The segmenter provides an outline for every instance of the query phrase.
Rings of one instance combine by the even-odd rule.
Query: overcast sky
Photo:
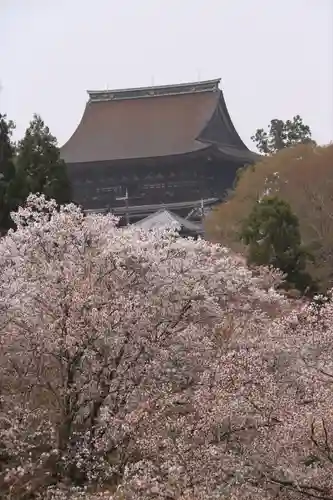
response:
[[[40,113],[62,145],[74,131],[82,115],[87,98],[86,89],[124,88],[211,79],[221,77],[221,84],[230,114],[239,133],[247,145],[251,145],[250,137],[257,127],[266,127],[272,118],[288,119],[298,113],[311,126],[314,138],[323,144],[333,140],[333,0],[0,0],[0,112],[4,112],[17,123],[16,137],[21,137],[34,112]]]

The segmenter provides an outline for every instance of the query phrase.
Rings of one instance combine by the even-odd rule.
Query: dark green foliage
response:
[[[263,129],[257,129],[256,134],[250,138],[256,145],[260,153],[267,155],[269,154],[273,154],[282,149],[300,144],[305,144],[310,143],[315,144],[311,137],[311,131],[309,126],[304,124],[302,119],[299,115],[295,115],[292,120],[283,121],[278,119],[272,119],[267,132]]]
[[[14,126],[13,122],[7,120],[5,115],[0,114],[0,234],[7,231],[11,227],[12,223],[10,216],[10,212],[15,208],[15,197],[13,192],[15,179],[15,169],[14,162],[15,148],[11,138]]]
[[[14,126],[13,122],[6,120],[6,116],[0,114],[0,234],[4,234],[13,224],[9,212],[16,210],[19,205],[24,205],[27,196],[31,193],[43,193],[49,198],[53,198],[60,204],[70,201],[70,186],[68,178],[66,165],[60,157],[60,152],[55,138],[39,116],[35,115],[23,138],[19,143],[16,150],[11,138]]]
[[[306,271],[306,262],[312,258],[302,245],[298,219],[291,209],[290,205],[286,202],[276,197],[264,197],[261,201],[256,203],[248,218],[244,221],[241,233],[241,239],[247,245],[248,253],[248,263],[258,265],[272,266],[282,271],[285,276],[287,287],[293,287],[303,292],[314,292],[316,288],[315,284],[310,276]]]
[[[70,184],[67,175],[67,171],[65,163],[60,157],[60,151],[58,147],[56,138],[50,133],[49,129],[44,123],[40,116],[34,115],[33,120],[31,121],[23,139],[18,143],[17,174],[17,181],[20,192],[21,199],[25,200],[30,193],[42,193],[49,198],[53,198],[60,204],[70,201]]]

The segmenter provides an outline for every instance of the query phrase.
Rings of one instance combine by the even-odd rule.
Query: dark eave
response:
[[[115,207],[112,208],[112,212],[117,216],[124,216],[127,212],[131,217],[138,218],[145,217],[158,211],[164,209],[171,211],[190,210],[196,209],[196,208],[200,209],[201,206],[206,207],[210,207],[215,205],[221,202],[221,199],[217,198],[210,198],[202,200],[196,200],[184,202],[174,202],[161,204],[141,205],[134,205]],[[111,210],[106,208],[95,209],[91,209],[85,210],[85,214],[100,213],[105,213]]]

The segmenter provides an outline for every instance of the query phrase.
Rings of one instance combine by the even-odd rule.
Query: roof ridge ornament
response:
[[[97,102],[113,100],[118,100],[133,99],[153,97],[172,95],[179,95],[206,92],[215,92],[219,90],[219,86],[221,79],[215,79],[213,80],[167,85],[143,87],[125,89],[103,90],[88,90],[89,102]]]

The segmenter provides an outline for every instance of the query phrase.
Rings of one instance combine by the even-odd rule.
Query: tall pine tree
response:
[[[13,225],[10,216],[10,212],[16,208],[16,202],[15,195],[13,191],[15,182],[15,169],[14,162],[15,148],[11,138],[12,132],[14,126],[13,122],[7,120],[6,115],[0,114],[0,234],[4,233]]]
[[[291,147],[300,144],[309,144],[316,145],[316,142],[312,139],[312,135],[310,127],[304,123],[300,115],[296,115],[290,120],[285,121],[278,119],[272,119],[266,132],[264,129],[257,129],[255,133],[251,138],[255,143],[260,153],[267,155],[273,154],[287,147]]]
[[[40,116],[35,114],[26,132],[24,138],[18,143],[17,173],[18,181],[21,191],[21,197],[24,201],[30,193],[43,193],[46,197],[55,199],[60,204],[70,201],[71,196],[70,183],[68,178],[66,165],[60,156],[60,151],[58,147],[56,138],[52,135]]]

